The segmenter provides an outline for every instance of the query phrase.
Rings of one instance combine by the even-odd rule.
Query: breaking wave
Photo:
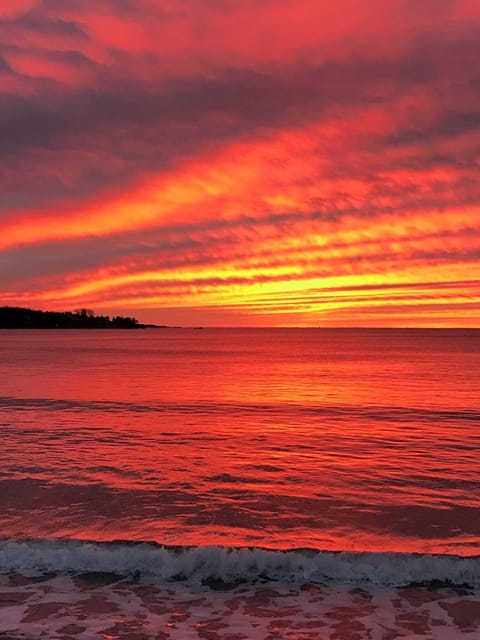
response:
[[[284,582],[306,582],[367,583],[388,586],[398,586],[416,583],[428,584],[434,582],[480,587],[480,557],[383,552],[331,552],[306,549],[273,550],[256,547],[184,546],[166,546],[151,542],[116,541],[100,542],[58,539],[36,539],[32,540],[2,539],[0,543],[0,572],[17,572],[32,575],[50,572],[59,573],[108,572],[155,581],[188,580],[194,582],[209,580],[220,580],[226,582],[250,582],[258,580],[272,580]]]

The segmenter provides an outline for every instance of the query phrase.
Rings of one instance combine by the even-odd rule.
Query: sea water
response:
[[[144,330],[0,331],[0,631],[9,637],[94,638],[269,638],[311,639],[480,638],[480,330],[189,329],[148,329]]]

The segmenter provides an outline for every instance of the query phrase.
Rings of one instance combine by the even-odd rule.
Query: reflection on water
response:
[[[273,547],[307,546],[334,549],[409,550],[474,554],[480,551],[478,455],[480,448],[480,384],[475,372],[480,370],[480,331],[411,330],[222,330],[56,331],[0,331],[0,436],[2,440],[2,465],[0,469],[0,510],[3,535],[147,539],[180,544],[254,544]]]

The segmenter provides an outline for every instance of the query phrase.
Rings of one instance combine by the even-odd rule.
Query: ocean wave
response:
[[[186,580],[197,582],[208,580],[220,580],[226,582],[250,582],[258,580],[272,580],[284,582],[308,582],[367,583],[388,586],[398,586],[416,583],[428,584],[434,582],[480,587],[480,557],[383,552],[333,552],[305,549],[274,550],[256,547],[184,546],[166,546],[151,542],[116,541],[100,542],[60,539],[2,539],[0,543],[0,573],[16,572],[32,575],[50,572],[59,573],[108,572],[155,581]]]
[[[259,413],[273,414],[290,412],[312,416],[325,417],[348,418],[353,416],[371,420],[405,422],[415,421],[434,422],[465,421],[480,422],[480,412],[472,409],[454,409],[368,405],[348,405],[326,404],[322,405],[298,404],[289,402],[272,404],[264,403],[209,402],[199,403],[137,403],[117,401],[79,400],[47,398],[19,398],[7,396],[0,396],[0,407],[18,410],[38,410],[84,412],[130,413],[177,413],[192,414]]]

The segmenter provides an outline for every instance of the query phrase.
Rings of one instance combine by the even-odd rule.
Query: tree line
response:
[[[33,310],[28,308],[4,306],[0,308],[0,328],[37,328],[54,329],[58,328],[73,329],[83,329],[118,328],[123,329],[140,328],[144,326],[140,324],[136,318],[117,315],[113,317],[96,315],[89,309],[82,309],[64,312]]]

